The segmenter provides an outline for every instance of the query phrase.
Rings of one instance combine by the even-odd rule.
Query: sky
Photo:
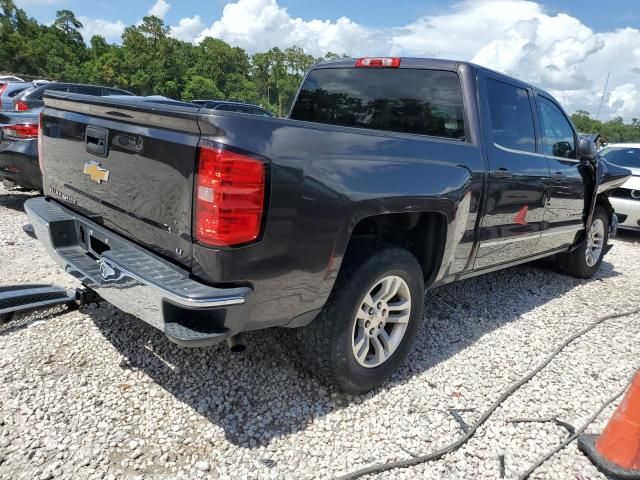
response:
[[[196,43],[207,35],[220,38],[251,53],[277,46],[283,48],[296,44],[318,57],[329,51],[355,56],[386,55],[417,56],[469,60],[527,81],[551,91],[570,112],[580,109],[596,114],[608,74],[611,79],[600,118],[606,119],[621,116],[627,121],[640,117],[640,11],[637,0],[540,0],[430,0],[200,0],[15,0],[16,4],[43,23],[54,20],[56,9],[72,9],[84,25],[83,34],[87,40],[95,33],[105,36],[109,41],[118,42],[124,27],[135,23],[148,14],[159,16],[171,27],[171,36]]]

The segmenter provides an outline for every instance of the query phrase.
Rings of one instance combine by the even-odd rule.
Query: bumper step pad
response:
[[[38,285],[17,285],[0,287],[0,318],[7,318],[13,314],[45,307],[49,307],[57,305],[64,305],[75,304],[76,297],[75,292],[70,293],[67,289],[51,285]]]

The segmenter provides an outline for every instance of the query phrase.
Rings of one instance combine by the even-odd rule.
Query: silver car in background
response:
[[[621,143],[617,144],[609,144],[599,152],[608,162],[631,170],[633,176],[626,181],[621,187],[613,191],[610,198],[611,203],[618,218],[619,228],[631,229],[640,231],[640,143]]]
[[[0,111],[12,111],[14,108],[14,98],[28,89],[34,86],[32,82],[19,82],[7,80],[0,80]]]

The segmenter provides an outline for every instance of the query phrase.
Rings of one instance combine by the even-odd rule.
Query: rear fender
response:
[[[348,165],[338,160],[325,160],[311,163],[305,174],[305,183],[317,181],[321,178],[330,179],[333,192],[346,196],[339,204],[349,207],[347,215],[341,212],[344,222],[337,236],[325,276],[326,286],[330,289],[336,278],[353,232],[359,222],[370,217],[387,214],[432,212],[440,214],[445,218],[446,232],[446,243],[436,278],[440,278],[451,266],[458,246],[467,230],[474,228],[477,210],[472,203],[473,174],[468,168],[443,162],[419,161],[377,158],[356,160],[350,159]]]

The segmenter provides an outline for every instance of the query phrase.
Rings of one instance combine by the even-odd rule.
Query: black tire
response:
[[[589,265],[586,257],[587,249],[591,248],[587,239],[581,245],[573,251],[569,253],[557,255],[556,264],[559,270],[563,273],[579,278],[587,279],[593,277],[599,270],[603,260],[607,248],[609,232],[609,218],[605,209],[601,207],[596,207],[592,221],[592,225],[597,222],[600,221],[604,227],[602,249],[597,260],[594,265]]]
[[[332,385],[346,393],[359,394],[368,391],[386,381],[404,362],[413,345],[423,313],[424,297],[424,282],[422,270],[416,258],[407,250],[392,246],[361,244],[356,248],[351,248],[347,253],[340,273],[329,298],[322,311],[310,325],[297,329],[298,343],[302,350],[302,355],[312,373],[325,384]],[[393,353],[379,366],[368,368],[358,363],[353,352],[352,345],[356,317],[365,296],[377,282],[391,275],[401,277],[406,283],[410,292],[411,304],[410,314],[406,330]]]

